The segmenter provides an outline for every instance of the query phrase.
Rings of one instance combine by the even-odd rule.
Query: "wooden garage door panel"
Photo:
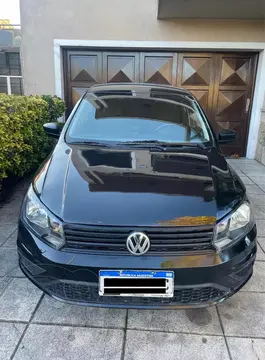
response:
[[[78,55],[74,54],[70,55],[70,80],[74,82],[82,82],[97,83],[102,81],[102,75],[101,77],[102,67],[101,61],[102,56],[101,54],[94,53],[90,54],[86,54]]]
[[[103,82],[139,82],[139,53],[103,53]]]
[[[214,73],[213,70],[213,55],[205,53],[200,54],[196,53],[188,53],[186,54],[179,54],[179,61],[177,81],[177,85],[185,88],[191,92],[195,96],[202,107],[211,121],[213,90]]]
[[[73,87],[71,92],[72,102],[73,106],[75,106],[75,105],[81,97],[82,97],[84,93],[88,88],[83,88]]]
[[[237,120],[246,121],[246,106],[247,92],[242,90],[221,90],[218,92],[218,96],[216,112],[216,121],[227,121],[227,119],[234,121]]]
[[[215,112],[215,121],[217,125],[217,133],[223,129],[228,129],[237,131],[237,140],[233,144],[228,146],[226,145],[221,147],[226,155],[231,155],[236,154],[242,156],[244,155],[244,151],[247,135],[248,116],[246,112],[247,90],[244,91],[240,90],[219,90],[218,95],[217,106],[214,108]]]
[[[197,99],[205,111],[217,135],[223,129],[235,129],[238,133],[237,143],[221,147],[228,156],[234,152],[244,157],[248,132],[249,118],[252,100],[257,57],[255,54],[243,53],[228,54],[224,53],[187,53],[165,52],[95,51],[65,50],[64,63],[66,82],[66,97],[69,113],[85,90],[94,84],[108,82],[132,82],[155,83],[183,87],[190,91]]]
[[[216,123],[218,131],[222,128],[236,130],[238,135],[236,143],[222,146],[224,153],[228,155],[236,154],[244,157],[247,142],[249,118],[250,113],[248,104],[251,102],[253,96],[254,76],[256,57],[252,55],[246,56],[239,54],[216,54],[215,56],[216,80],[214,86],[214,93],[212,109],[214,122]]]
[[[154,83],[168,85],[176,85],[177,60],[177,54],[169,53],[141,53],[140,72],[140,82],[147,83]]]
[[[211,82],[212,68],[212,58],[204,56],[201,57],[197,56],[183,56],[182,59],[181,82],[181,86],[209,86]]]
[[[206,113],[208,109],[209,90],[202,90],[190,89],[190,91],[196,98],[204,110]]]
[[[77,51],[69,50],[67,54],[66,76],[68,80],[68,86],[66,90],[68,106],[69,110],[71,110],[79,99],[87,89],[95,84],[102,82],[102,52],[97,52]]]
[[[250,58],[224,57],[222,59],[220,85],[228,85],[241,86],[248,85],[249,79],[249,74]]]

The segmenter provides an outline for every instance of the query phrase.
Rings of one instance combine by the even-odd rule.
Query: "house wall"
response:
[[[55,77],[54,50],[54,39],[83,40],[164,41],[176,41],[224,42],[245,42],[265,43],[265,24],[263,20],[205,20],[199,19],[157,20],[157,0],[55,0],[20,0],[22,32],[22,68],[24,80],[24,88],[25,94],[55,94],[58,87],[58,73]],[[258,101],[259,108],[255,109],[258,114],[253,114],[255,134],[257,138],[260,119],[260,101]],[[257,141],[251,145],[250,157],[254,157]]]
[[[256,159],[260,162],[265,165],[265,106],[264,106],[261,112],[261,119],[259,133],[257,145],[256,155]],[[265,105],[265,102],[264,103]]]
[[[202,41],[261,42],[265,41],[265,30],[264,21],[250,20],[157,20],[157,0],[55,0],[21,0],[21,18],[23,45],[22,43],[24,87],[26,94],[55,93],[53,51],[53,39],[104,40],[131,40],[154,41]]]

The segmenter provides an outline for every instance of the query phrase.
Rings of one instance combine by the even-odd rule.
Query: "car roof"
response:
[[[93,93],[97,93],[97,95],[102,94],[102,95],[106,93],[115,95],[116,94],[122,95],[122,94],[126,95],[134,93],[136,95],[144,93],[159,92],[159,94],[176,95],[183,96],[191,100],[195,100],[195,98],[187,89],[175,87],[170,85],[164,85],[149,83],[107,83],[103,84],[96,84],[87,90],[86,94]]]

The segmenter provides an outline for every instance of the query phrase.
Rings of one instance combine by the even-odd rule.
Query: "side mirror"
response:
[[[43,126],[45,133],[50,136],[55,138],[59,138],[61,130],[61,127],[56,123],[52,123],[52,122],[50,123],[45,123]]]
[[[233,130],[224,130],[220,132],[218,138],[218,142],[219,144],[223,144],[230,143],[235,141],[237,137],[237,132]]]

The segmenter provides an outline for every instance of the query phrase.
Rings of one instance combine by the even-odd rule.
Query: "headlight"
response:
[[[235,211],[225,219],[216,225],[216,231],[214,243],[218,250],[220,250],[231,243],[236,241],[247,233],[251,228],[254,224],[250,204],[245,202],[238,207],[236,211]]]
[[[24,205],[23,212],[23,216],[26,223],[30,226],[32,230],[46,242],[54,248],[59,249],[64,243],[64,237],[62,223],[54,215],[49,212],[39,200],[31,186],[28,191]]]

